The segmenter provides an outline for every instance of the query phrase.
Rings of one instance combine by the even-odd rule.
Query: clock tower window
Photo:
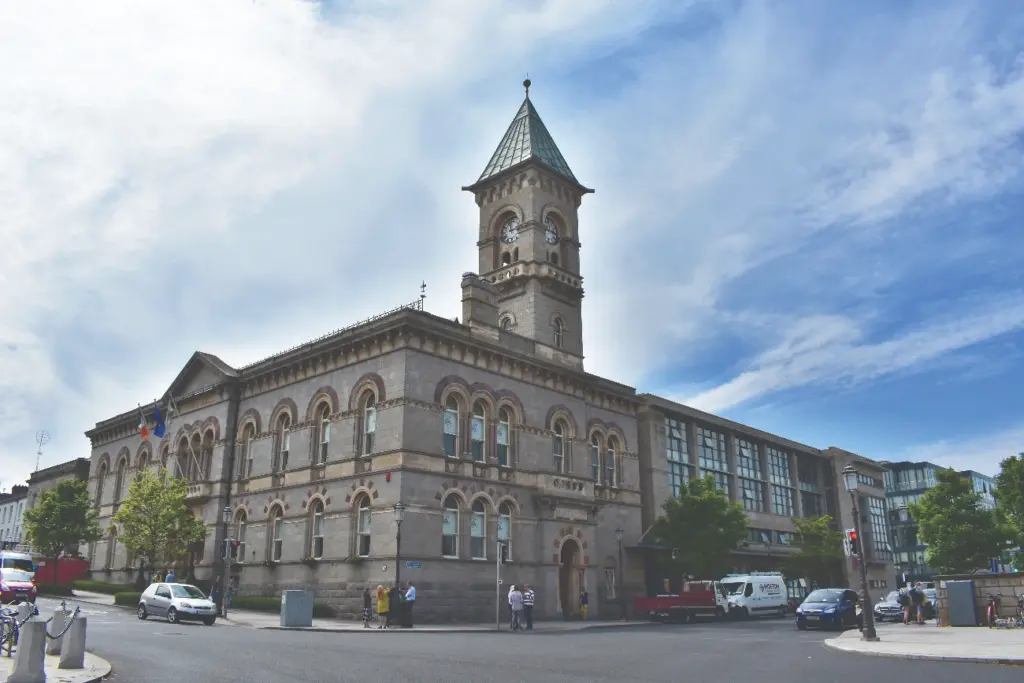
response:
[[[554,346],[559,349],[563,348],[565,331],[563,323],[560,319],[556,318],[553,323],[554,341]]]

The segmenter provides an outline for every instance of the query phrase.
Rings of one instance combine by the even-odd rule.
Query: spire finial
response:
[[[532,83],[529,77],[528,72],[524,81],[523,80],[523,85],[525,89],[527,99],[529,96],[529,89]]]

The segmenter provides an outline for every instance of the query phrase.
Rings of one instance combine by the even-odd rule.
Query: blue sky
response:
[[[427,281],[429,311],[459,315],[459,275],[475,264],[476,205],[459,188],[477,177],[521,102],[523,75],[533,79],[532,99],[578,178],[597,190],[581,208],[587,370],[813,445],[835,445],[881,459],[919,458],[995,474],[1000,459],[1024,449],[1021,344],[1024,321],[1021,220],[1024,210],[1024,17],[1015,2],[715,2],[588,0],[353,2],[321,4],[296,0],[138,0],[130,6],[101,0],[73,7],[42,0],[19,4],[0,29],[0,45],[19,68],[0,71],[0,234],[6,246],[0,259],[0,485],[9,487],[32,471],[37,429],[50,431],[43,466],[89,454],[83,432],[95,422],[161,395],[195,348],[240,365],[410,300]]]

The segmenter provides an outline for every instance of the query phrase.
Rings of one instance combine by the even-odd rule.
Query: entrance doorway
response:
[[[573,618],[579,611],[579,595],[581,588],[581,548],[575,539],[566,539],[561,548],[559,571],[559,593],[563,618]]]

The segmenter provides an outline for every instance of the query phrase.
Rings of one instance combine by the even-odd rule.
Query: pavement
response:
[[[992,629],[981,627],[938,627],[931,622],[924,626],[896,624],[875,627],[880,641],[874,642],[862,641],[859,631],[848,631],[837,637],[825,641],[826,647],[845,652],[872,656],[948,662],[982,663],[1012,665],[1024,665],[1024,629]]]
[[[110,683],[179,683],[198,679],[206,683],[308,683],[394,683],[445,683],[468,680],[490,683],[664,683],[720,683],[724,680],[756,680],[760,683],[791,683],[798,680],[861,683],[865,680],[926,680],[930,683],[957,683],[984,679],[986,683],[1020,683],[1020,668],[866,657],[826,648],[823,641],[836,637],[834,632],[798,631],[791,618],[681,625],[639,625],[578,630],[553,630],[514,634],[481,630],[472,635],[448,631],[419,631],[396,640],[373,628],[356,637],[353,631],[305,632],[251,628],[219,620],[213,627],[200,624],[171,624],[159,619],[138,620],[132,610],[69,600],[70,609],[79,604],[89,620],[89,650],[113,664]],[[41,599],[40,610],[52,610],[60,601]]]

